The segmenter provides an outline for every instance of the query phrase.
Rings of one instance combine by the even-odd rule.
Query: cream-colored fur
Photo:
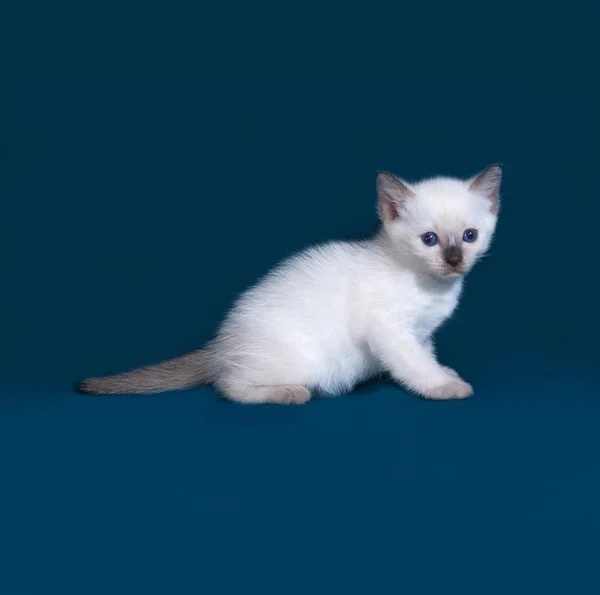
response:
[[[378,205],[383,227],[375,238],[361,242],[333,242],[308,249],[277,266],[268,276],[244,293],[228,314],[214,339],[203,349],[175,360],[113,377],[87,380],[77,386],[84,393],[153,392],[211,382],[231,400],[247,403],[305,403],[313,394],[340,394],[350,391],[359,383],[381,372],[389,373],[399,384],[427,399],[463,398],[472,395],[472,388],[456,372],[437,363],[432,340],[433,332],[453,313],[461,293],[464,276],[487,250],[494,233],[499,204],[501,167],[492,165],[473,179],[434,178],[410,185],[385,171],[377,175]],[[437,244],[427,247],[421,237],[431,231],[439,238]],[[471,244],[462,239],[466,229],[477,229],[477,239]],[[450,266],[448,254],[460,254],[461,261]]]

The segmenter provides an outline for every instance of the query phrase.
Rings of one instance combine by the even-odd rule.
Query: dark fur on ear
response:
[[[490,200],[492,206],[491,210],[493,214],[497,215],[499,210],[500,202],[500,189],[503,171],[501,164],[492,164],[485,169],[471,180],[469,188],[472,191],[484,196]]]
[[[381,171],[377,173],[376,181],[378,200],[378,209],[379,215],[382,221],[392,221],[400,216],[403,205],[407,199],[414,197],[414,193],[407,185],[394,175],[388,172]]]

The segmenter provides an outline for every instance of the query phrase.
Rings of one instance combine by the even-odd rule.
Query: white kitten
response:
[[[79,393],[143,393],[186,388],[211,382],[229,399],[245,403],[305,403],[314,394],[340,394],[381,372],[388,372],[398,382],[420,396],[431,399],[463,398],[472,395],[472,388],[456,372],[437,363],[431,335],[454,311],[461,292],[463,277],[488,248],[496,226],[502,169],[494,164],[469,181],[438,177],[410,185],[384,171],[377,175],[378,207],[383,226],[377,236],[365,242],[333,242],[306,250],[282,263],[258,284],[244,293],[224,320],[216,337],[203,349],[157,365],[106,378],[92,378],[77,384]]]

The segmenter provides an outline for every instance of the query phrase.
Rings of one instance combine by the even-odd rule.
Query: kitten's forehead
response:
[[[459,180],[442,178],[436,178],[419,183],[414,186],[415,198],[406,205],[409,217],[415,224],[426,227],[434,225],[441,230],[453,231],[468,225],[474,225],[490,216],[490,203],[481,197],[470,192],[466,183]]]

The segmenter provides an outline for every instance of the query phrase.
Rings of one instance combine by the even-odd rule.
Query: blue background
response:
[[[0,593],[209,593],[404,592],[415,593],[598,592],[598,522],[600,518],[598,347],[596,222],[600,216],[595,155],[592,18],[579,8],[512,11],[508,5],[459,10],[439,7],[207,6],[171,3],[41,3],[4,1],[0,9],[0,247],[3,261],[0,306]],[[244,407],[221,401],[211,388],[147,397],[81,397],[70,390],[73,379],[114,372],[179,354],[206,341],[234,297],[278,261],[311,242],[368,235],[376,229],[374,178],[376,169],[388,169],[410,179],[436,174],[468,176],[497,160],[505,165],[502,218],[490,257],[472,274],[456,317],[439,333],[440,358],[474,384],[476,397],[463,402],[433,403],[417,400],[387,381],[372,383],[343,398],[314,401],[303,407]]]

